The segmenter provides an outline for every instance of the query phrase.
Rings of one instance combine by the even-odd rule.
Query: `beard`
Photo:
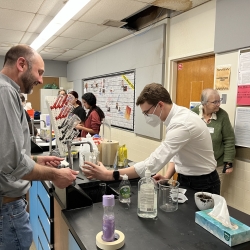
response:
[[[27,94],[31,94],[33,91],[33,86],[39,84],[39,83],[32,74],[31,69],[27,70],[22,76],[21,79],[23,83],[23,93]]]

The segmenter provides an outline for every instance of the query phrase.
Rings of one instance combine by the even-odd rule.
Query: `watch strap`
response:
[[[113,176],[114,180],[118,181],[120,178],[120,172],[116,170],[114,171],[113,172]]]

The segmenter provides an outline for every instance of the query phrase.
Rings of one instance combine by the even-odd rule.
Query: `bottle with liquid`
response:
[[[122,203],[127,203],[127,204],[131,202],[131,198],[130,200],[131,194],[131,187],[130,183],[128,179],[128,177],[125,173],[122,177],[123,179],[120,184],[119,187],[119,201]]]
[[[102,237],[103,241],[110,242],[114,241],[115,237],[115,218],[113,209],[115,204],[114,197],[114,195],[103,195],[103,207],[104,211],[103,218],[103,223],[102,227],[103,229],[103,233]]]
[[[141,178],[139,182],[138,183],[138,206],[137,213],[139,217],[146,218],[156,218],[157,216],[157,189],[155,185],[155,183],[152,177],[151,176],[151,172],[147,169],[146,168],[145,177]]]

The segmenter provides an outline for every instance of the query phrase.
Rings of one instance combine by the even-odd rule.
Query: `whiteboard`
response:
[[[135,95],[135,69],[130,71],[126,71],[114,73],[112,74],[99,76],[91,78],[83,79],[83,93],[92,92],[96,97],[97,101],[97,105],[101,108],[105,115],[105,118],[110,118],[112,126],[120,128],[131,131],[134,131],[134,117]]]

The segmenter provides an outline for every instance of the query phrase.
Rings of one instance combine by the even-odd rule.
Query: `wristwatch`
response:
[[[118,181],[120,178],[120,172],[116,170],[114,171],[113,172],[113,177],[115,181]]]

